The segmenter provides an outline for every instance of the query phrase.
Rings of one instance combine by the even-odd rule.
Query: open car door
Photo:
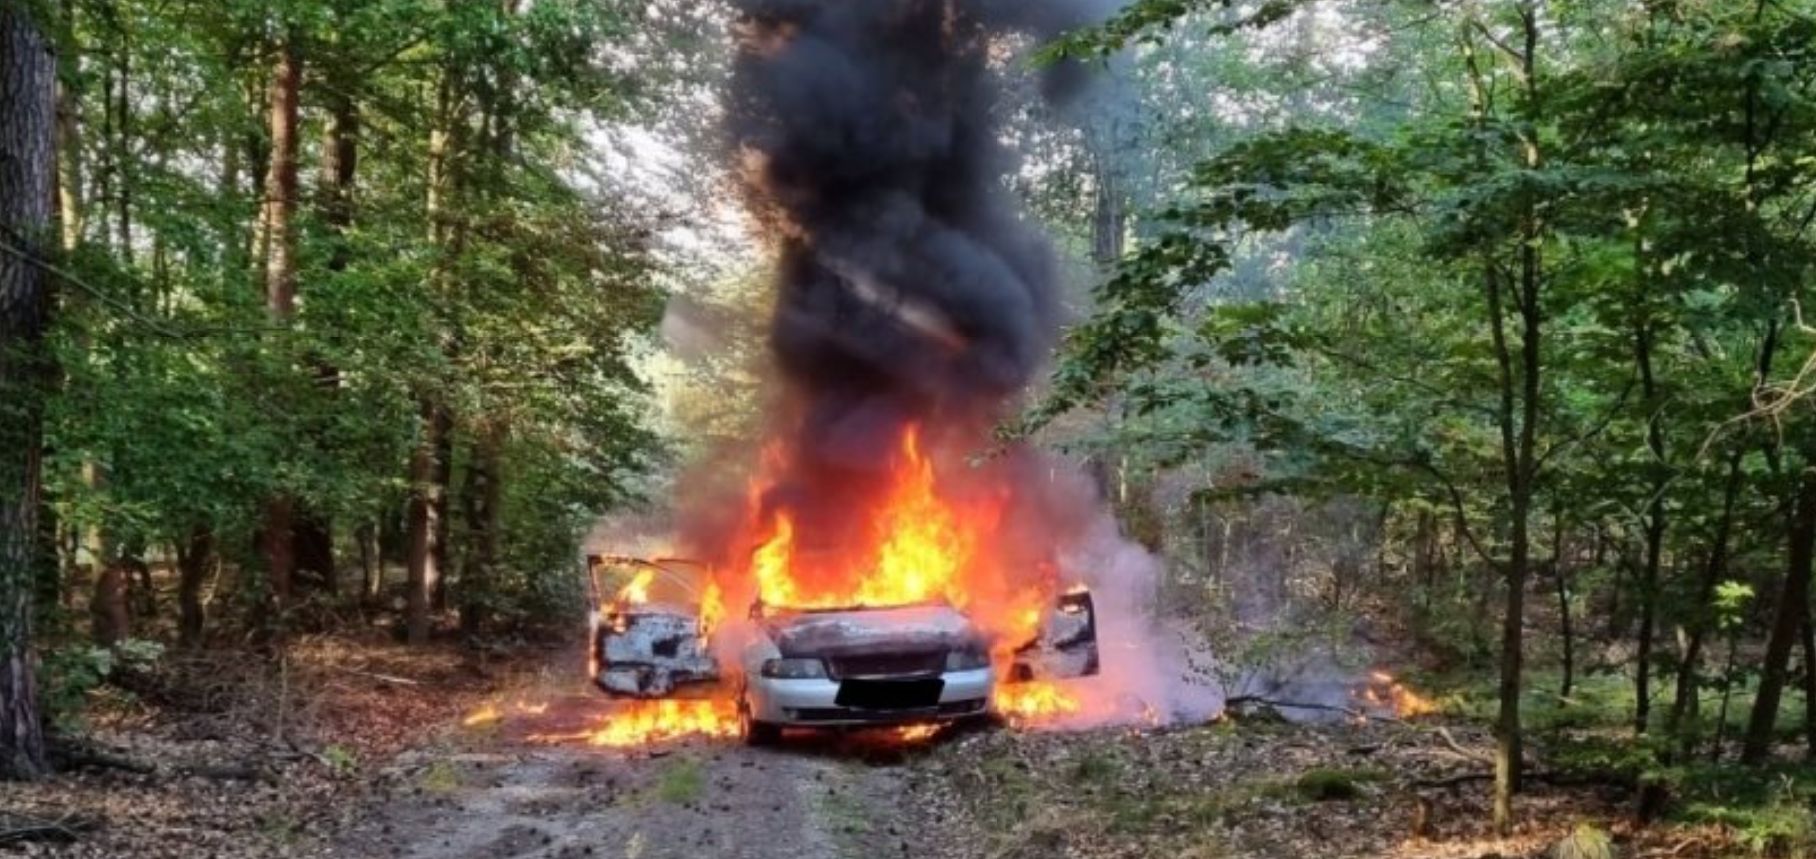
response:
[[[1010,680],[1021,681],[1074,678],[1097,675],[1100,671],[1095,606],[1092,594],[1081,586],[1061,594],[1043,618],[1037,637],[1016,651]]]
[[[711,572],[703,564],[677,559],[652,559],[591,555],[586,558],[592,606],[589,612],[589,672],[591,680],[605,693],[614,697],[647,698],[681,697],[687,689],[717,682],[720,671],[708,648],[707,633],[702,625],[699,598]]]

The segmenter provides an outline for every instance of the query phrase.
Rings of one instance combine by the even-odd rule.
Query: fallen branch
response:
[[[1294,709],[1340,713],[1359,721],[1370,721],[1396,725],[1417,731],[1432,733],[1449,750],[1470,761],[1483,764],[1492,763],[1489,757],[1465,748],[1458,742],[1445,726],[1439,725],[1429,727],[1415,724],[1397,716],[1383,716],[1347,706],[1277,700],[1255,695],[1234,696],[1226,700],[1226,707],[1253,705],[1265,706],[1275,709]]]
[[[174,769],[174,774],[181,776],[190,776],[214,780],[233,781],[255,781],[262,782],[271,780],[270,774],[256,765],[242,763],[238,764],[215,765],[201,764],[180,766]]]
[[[53,842],[67,844],[78,840],[78,834],[95,829],[95,822],[70,814],[56,820],[43,820],[22,815],[10,814],[0,818],[11,824],[16,821],[20,825],[9,825],[9,828],[0,829],[0,845],[34,842]]]
[[[52,743],[48,750],[52,758],[60,767],[68,769],[95,768],[121,770],[141,775],[149,775],[157,772],[154,765],[130,759],[96,748],[68,742]]]
[[[1610,785],[1629,788],[1636,787],[1635,779],[1615,773],[1596,773],[1576,771],[1561,771],[1543,770],[1523,772],[1521,776],[1522,781],[1544,783],[1560,787],[1594,785]],[[1465,784],[1479,781],[1486,782],[1495,779],[1492,771],[1473,771],[1436,779],[1421,780],[1408,783],[1415,789],[1453,788]]]

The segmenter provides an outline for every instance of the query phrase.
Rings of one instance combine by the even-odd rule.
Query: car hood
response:
[[[922,652],[982,646],[982,639],[976,627],[967,616],[950,606],[938,605],[891,608],[788,613],[765,619],[764,629],[783,657],[815,657],[883,653]]]

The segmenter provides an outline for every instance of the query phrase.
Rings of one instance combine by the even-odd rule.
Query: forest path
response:
[[[751,749],[734,739],[693,739],[634,749],[594,748],[581,739],[551,741],[540,737],[577,735],[598,727],[618,704],[576,693],[520,708],[399,757],[380,777],[379,792],[362,818],[333,842],[324,855],[365,859],[473,859],[585,857],[648,859],[715,857],[834,859],[909,855],[912,850],[898,806],[905,778],[901,755],[860,737],[790,740],[777,749]]]

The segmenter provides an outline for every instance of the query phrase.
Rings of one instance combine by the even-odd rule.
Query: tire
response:
[[[741,737],[748,747],[767,747],[779,744],[782,733],[781,726],[771,723],[759,721],[753,718],[747,699],[741,695],[738,704],[739,725]]]

